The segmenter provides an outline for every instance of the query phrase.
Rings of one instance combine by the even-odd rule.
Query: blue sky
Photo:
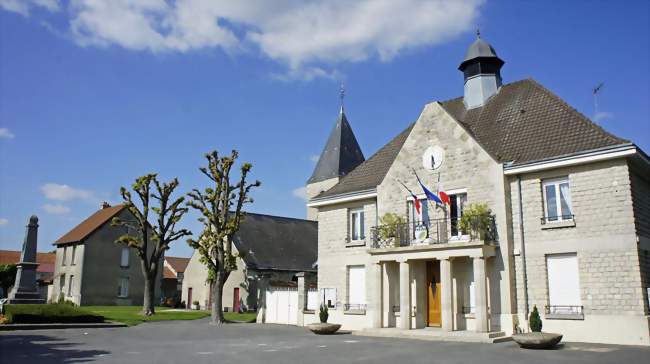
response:
[[[198,172],[205,151],[239,149],[242,160],[254,164],[252,176],[264,184],[254,194],[250,211],[304,218],[305,204],[299,192],[315,166],[314,157],[319,154],[338,113],[338,92],[340,81],[346,84],[346,113],[367,158],[417,117],[425,103],[461,96],[463,83],[457,68],[478,27],[506,63],[501,73],[506,83],[531,76],[589,117],[595,117],[591,89],[600,82],[606,83],[599,98],[599,125],[650,152],[649,2],[641,1],[621,4],[609,1],[534,2],[530,1],[476,1],[441,3],[434,1],[360,1],[353,8],[344,1],[278,1],[206,2],[201,6],[155,0],[106,2],[111,6],[95,7],[87,0],[0,0],[0,246],[4,249],[20,249],[29,215],[36,214],[40,217],[39,251],[51,250],[51,243],[98,208],[102,201],[119,202],[118,187],[130,185],[134,178],[148,172],[158,172],[163,179],[180,178],[180,192],[208,183]],[[169,254],[187,256],[192,253],[184,241],[178,241]],[[198,232],[194,213],[186,218],[187,227]]]

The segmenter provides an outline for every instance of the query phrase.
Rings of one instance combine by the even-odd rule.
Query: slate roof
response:
[[[521,163],[534,161],[596,149],[629,143],[629,141],[617,137],[607,132],[580,113],[550,91],[532,79],[526,79],[505,85],[481,107],[465,110],[462,97],[440,103],[444,108],[471,133],[474,137],[497,161]]]
[[[392,140],[384,146],[368,159],[341,179],[338,184],[316,196],[316,198],[323,198],[353,192],[366,190],[374,188],[382,182],[394,160],[401,149],[415,123],[413,123]]]
[[[335,124],[330,134],[312,175],[307,183],[313,183],[345,175],[355,168],[365,160],[363,154],[344,112],[342,109]]]
[[[462,125],[493,158],[500,162],[522,163],[540,160],[629,143],[627,140],[614,136],[592,122],[557,96],[532,79],[526,79],[502,86],[498,93],[491,97],[484,106],[466,110],[461,97],[439,103],[443,108]],[[370,189],[374,188],[381,183],[408,136],[414,124],[412,124],[367,160],[349,173],[330,189],[315,197],[317,199]]]
[[[481,38],[479,36],[468,48],[466,52],[465,57],[459,68],[462,69],[464,64],[474,59],[479,58],[495,58],[499,59],[496,52],[492,46]]]
[[[97,211],[88,218],[80,223],[67,233],[58,239],[55,243],[55,245],[75,242],[78,242],[84,239],[107,222],[108,222],[116,215],[126,207],[121,204],[119,205],[103,208]]]
[[[248,268],[262,270],[313,271],[317,270],[313,266],[317,259],[317,223],[313,221],[251,213],[247,213],[233,241],[236,248],[246,263]]]

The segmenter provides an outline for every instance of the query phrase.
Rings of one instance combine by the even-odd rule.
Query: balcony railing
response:
[[[344,311],[365,311],[366,309],[366,304],[344,304]]]
[[[448,243],[450,240],[457,239],[477,240],[478,239],[488,242],[497,242],[496,235],[495,221],[493,216],[487,217],[476,216],[469,220],[469,227],[468,231],[463,231],[460,227],[460,220],[447,218],[424,221],[418,221],[375,226],[371,228],[372,248],[378,248],[401,247],[419,245],[427,245]]]
[[[583,306],[579,305],[549,305],[545,307],[545,315],[547,319],[558,319],[579,320],[584,320]]]

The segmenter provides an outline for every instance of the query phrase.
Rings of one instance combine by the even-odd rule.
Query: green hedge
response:
[[[104,317],[100,315],[90,313],[68,304],[13,304],[9,305],[5,305],[5,316],[9,323],[99,323],[104,322]]]

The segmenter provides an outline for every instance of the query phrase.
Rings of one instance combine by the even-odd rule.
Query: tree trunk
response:
[[[214,282],[212,286],[211,313],[211,325],[220,325],[225,323],[223,312],[222,300],[223,296],[223,287],[225,283],[226,278],[226,274],[220,269],[214,274],[215,278]]]
[[[146,316],[151,316],[155,314],[154,304],[155,292],[155,278],[148,274],[145,277],[144,297],[143,302],[143,314]]]

